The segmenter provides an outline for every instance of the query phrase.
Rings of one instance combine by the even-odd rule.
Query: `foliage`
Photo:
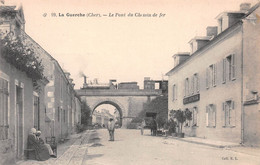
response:
[[[176,127],[177,123],[172,119],[171,119],[166,123],[168,124],[169,132],[170,133],[175,133],[176,131]]]
[[[32,78],[34,87],[37,89],[39,88],[37,81],[40,80],[44,79],[43,71],[44,69],[43,65],[41,64],[41,60],[37,57],[33,49],[28,46],[23,40],[21,36],[15,37],[11,34],[13,33],[8,33],[4,38],[0,39],[0,47],[1,47],[0,51],[1,56],[9,63],[17,68],[17,69],[22,71],[26,73],[29,78]]]
[[[84,125],[83,125],[79,123],[77,123],[76,126],[76,132],[79,133],[84,131],[85,129]]]
[[[90,107],[88,106],[86,102],[83,102],[81,106],[81,123],[86,126],[89,125],[89,124],[91,121],[90,117],[91,111]]]
[[[177,121],[178,131],[179,133],[183,133],[182,132],[183,123],[188,120],[191,120],[192,118],[192,112],[188,109],[187,109],[184,111],[183,112],[180,108],[179,110],[171,110],[169,115],[171,119],[172,120],[174,121],[175,120]]]
[[[152,100],[152,101],[145,104],[143,109],[136,118],[131,121],[135,122],[139,121],[140,123],[144,117],[145,119],[146,112],[155,112],[157,113],[156,120],[157,123],[159,128],[161,128],[167,123],[168,115],[168,96],[166,95],[162,95],[164,96],[159,96]],[[146,121],[147,124],[149,124],[149,121]]]

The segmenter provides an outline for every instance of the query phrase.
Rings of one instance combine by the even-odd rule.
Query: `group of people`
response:
[[[155,116],[151,121],[150,123],[151,133],[152,136],[156,136],[157,130],[157,123],[155,119]],[[144,128],[146,125],[145,120],[143,119],[140,126],[141,134],[142,136],[144,132]]]
[[[29,159],[37,160],[42,161],[49,159],[51,157],[56,158],[50,145],[45,143],[43,139],[41,137],[40,139],[41,131],[38,131],[34,128],[32,128],[28,136],[28,149],[32,149],[34,151],[29,153]]]

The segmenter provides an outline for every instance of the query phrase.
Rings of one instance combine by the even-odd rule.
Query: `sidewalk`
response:
[[[249,147],[241,145],[242,144],[234,143],[230,142],[218,141],[207,139],[195,137],[188,137],[180,138],[168,136],[171,138],[175,140],[183,141],[185,142],[197,144],[204,145],[212,147],[220,148],[224,148],[232,151],[237,152],[254,156],[259,157],[260,157],[260,148],[258,147]]]
[[[183,137],[185,138],[171,137],[174,139],[187,142],[192,143],[204,145],[211,146],[211,147],[224,148],[237,147],[241,146],[240,144],[236,143],[229,142],[219,141],[207,139],[195,137]]]
[[[69,162],[72,158],[76,151],[77,152],[80,148],[81,143],[86,140],[89,130],[87,130],[82,133],[78,134],[75,134],[71,135],[69,140],[64,143],[58,145],[57,150],[57,158],[51,158],[45,161],[29,160],[23,160],[16,162],[16,165],[54,165],[52,164],[59,165],[68,164]]]

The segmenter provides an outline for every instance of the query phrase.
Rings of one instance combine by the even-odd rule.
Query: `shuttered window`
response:
[[[7,80],[0,77],[0,140],[3,140],[8,139],[8,127],[9,129],[8,120],[8,116],[9,102],[8,104],[9,96],[9,82]]]
[[[35,129],[40,130],[40,112],[39,101],[39,97],[35,95],[34,94],[34,99],[33,100],[34,104],[33,108],[34,112],[34,128],[37,128]]]
[[[217,76],[217,69],[216,64],[213,64],[212,69],[212,86],[216,86]]]
[[[194,93],[198,92],[197,93],[200,91],[199,90],[199,78],[197,73],[195,74],[194,75]]]
[[[225,83],[226,81],[226,59],[223,59],[222,62],[222,83]]]
[[[225,102],[224,102],[222,106],[223,106],[222,117],[222,126],[227,127],[232,127],[236,125],[236,116],[235,105],[234,101],[230,100]]]
[[[198,111],[197,107],[194,107],[192,113],[192,126],[198,126]]]
[[[206,107],[206,126],[209,127],[215,127],[216,125],[216,105],[212,104],[208,105]]]

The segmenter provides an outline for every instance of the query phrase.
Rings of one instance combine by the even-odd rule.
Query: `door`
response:
[[[21,159],[23,155],[23,141],[24,137],[23,132],[24,123],[23,118],[24,118],[23,113],[23,89],[18,86],[16,86],[16,157],[19,159]]]

